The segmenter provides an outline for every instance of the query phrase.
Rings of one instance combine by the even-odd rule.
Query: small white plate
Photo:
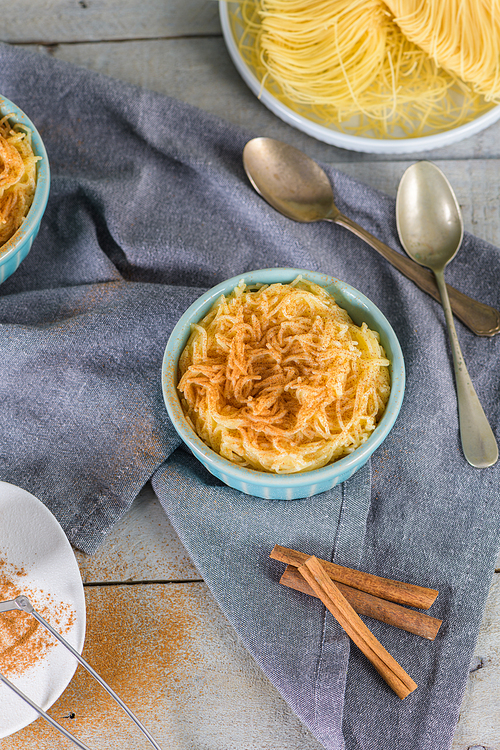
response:
[[[425,151],[450,145],[478,133],[500,119],[500,105],[496,106],[463,125],[426,136],[391,139],[361,137],[344,133],[331,126],[319,124],[294,111],[277,99],[267,90],[262,88],[259,80],[241,56],[231,23],[230,14],[238,13],[239,3],[227,0],[219,0],[219,11],[223,35],[229,54],[237,70],[254,95],[273,113],[288,124],[319,140],[338,147],[359,152],[386,154],[401,154]]]
[[[74,553],[59,523],[46,507],[35,497],[20,487],[0,481],[0,560],[6,560],[9,566],[27,573],[15,580],[19,588],[25,586],[34,592],[46,592],[52,602],[61,602],[71,608],[76,613],[71,629],[63,634],[66,640],[81,653],[84,644],[86,617],[84,593],[81,577]],[[46,710],[57,700],[71,680],[77,665],[76,659],[59,643],[48,651],[44,657],[22,675],[9,678],[38,705]],[[0,684],[0,739],[10,735],[38,719],[38,714],[32,709],[7,686]],[[35,599],[28,596],[37,610]]]

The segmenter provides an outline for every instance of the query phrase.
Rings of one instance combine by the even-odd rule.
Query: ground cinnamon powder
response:
[[[18,676],[38,663],[57,642],[44,627],[37,622],[30,614],[17,610],[0,614],[0,672],[9,679]],[[64,635],[70,631],[75,622],[75,612],[69,604],[57,601],[47,592],[36,588],[29,584],[26,571],[21,568],[16,568],[0,557],[0,601],[12,600],[21,594],[27,596],[39,614],[60,633]]]

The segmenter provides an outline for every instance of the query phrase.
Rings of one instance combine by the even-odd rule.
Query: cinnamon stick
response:
[[[420,612],[408,609],[399,605],[358,590],[337,581],[336,585],[344,596],[358,614],[368,616],[411,633],[425,638],[429,640],[434,640],[441,625],[442,621]],[[288,565],[285,570],[280,580],[281,584],[298,591],[316,597],[317,595],[300,573],[298,568]]]
[[[366,626],[334,583],[327,574],[322,564],[318,558],[311,556],[299,568],[300,573],[353,641],[371,662],[380,675],[399,697],[403,699],[416,689],[417,685],[401,666],[386,650]]]
[[[427,588],[381,577],[349,568],[327,561],[321,560],[321,563],[329,577],[333,580],[389,601],[422,609],[427,609],[432,605],[438,594],[437,590]],[[293,566],[298,567],[304,564],[309,555],[295,550],[276,545],[270,554],[271,558]]]

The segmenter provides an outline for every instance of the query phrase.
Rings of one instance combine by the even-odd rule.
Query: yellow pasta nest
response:
[[[241,0],[231,15],[232,28],[242,57],[265,89],[285,105],[306,118],[357,136],[398,138],[428,135],[464,124],[500,102],[499,70],[498,63],[500,0],[493,0],[494,9],[479,13],[479,6],[488,5],[482,0],[312,0]]]
[[[204,319],[192,327],[192,333],[179,361],[179,389],[185,414],[202,440],[223,457],[240,466],[281,474],[309,471],[326,465],[350,453],[367,440],[385,409],[390,391],[389,363],[376,332],[370,330],[364,322],[359,328],[322,287],[299,277],[291,284],[277,284],[248,287],[242,281],[229,296],[221,296]]]
[[[394,21],[405,36],[435,60],[437,64],[459,76],[462,80],[472,84],[475,90],[484,95],[487,101],[500,102],[500,0],[447,0],[443,2],[439,0],[384,0],[394,16]]]
[[[31,146],[30,131],[19,126],[14,129],[10,124],[6,116],[0,122],[0,249],[14,234],[18,230],[27,214],[32,203],[36,187],[36,163],[40,157],[35,156]]]

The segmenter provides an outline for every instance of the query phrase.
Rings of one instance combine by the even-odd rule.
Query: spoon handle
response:
[[[478,468],[485,468],[493,465],[498,459],[498,448],[496,440],[472,383],[464,361],[456,332],[443,270],[435,270],[434,273],[440,293],[449,334],[454,366],[458,403],[460,430],[462,446],[465,457],[470,464]]]
[[[361,226],[351,219],[340,213],[335,213],[330,220],[348,229],[365,241],[408,278],[437,301],[441,301],[440,293],[433,274],[410,259],[397,252],[379,240]],[[477,335],[484,336],[492,336],[500,332],[500,312],[494,308],[477,301],[446,284],[452,309],[456,316]]]

